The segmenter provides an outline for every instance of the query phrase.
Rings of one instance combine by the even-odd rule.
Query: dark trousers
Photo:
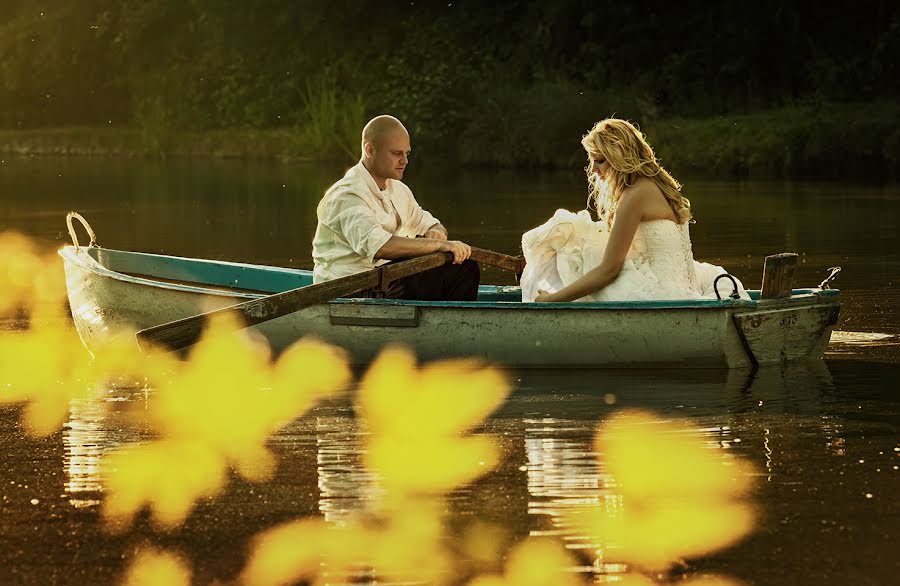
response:
[[[467,260],[460,264],[447,264],[401,279],[390,284],[386,295],[381,295],[372,290],[364,290],[352,296],[365,298],[382,297],[397,299],[432,301],[476,301],[480,277],[480,266],[472,260]],[[409,259],[396,259],[392,263]]]
[[[399,280],[391,285],[387,297],[399,299],[434,301],[472,301],[476,299],[480,277],[480,269],[478,264],[471,260],[467,260],[460,264],[446,264]]]

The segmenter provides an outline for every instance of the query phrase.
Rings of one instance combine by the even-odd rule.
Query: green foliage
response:
[[[579,140],[598,119],[614,113],[614,105],[619,101],[616,96],[562,80],[540,82],[528,85],[518,84],[493,84],[480,93],[459,144],[459,155],[463,162],[512,166],[569,166],[582,164],[585,156]],[[617,115],[627,115],[636,113],[619,111]]]
[[[900,5],[886,0],[862,0],[811,19],[818,6],[774,1],[711,3],[698,0],[643,6],[625,2],[499,0],[489,3],[396,3],[367,0],[296,0],[287,4],[281,0],[93,0],[44,4],[20,0],[3,0],[0,17],[0,127],[129,126],[139,129],[147,152],[171,151],[175,133],[229,129],[293,129],[295,152],[323,157],[356,157],[358,133],[367,116],[388,112],[402,118],[411,132],[416,156],[458,157],[467,162],[512,165],[567,165],[580,157],[577,138],[597,119],[613,114],[637,120],[650,131],[666,120],[724,119],[696,132],[715,145],[702,164],[741,173],[809,169],[808,162],[830,159],[831,141],[853,137],[855,167],[897,169],[897,119],[854,120],[829,110],[831,104],[890,101],[900,94]],[[788,131],[735,131],[744,114],[778,111],[839,117],[844,123],[842,132],[789,118],[776,121]],[[700,140],[675,136],[679,142]]]
[[[859,176],[884,176],[898,171],[898,133],[897,122],[900,118],[900,105],[892,101],[857,104],[830,104],[784,108],[747,115],[720,117],[713,119],[679,119],[662,121],[648,131],[648,135],[664,165],[676,174],[695,172],[704,174],[739,175],[806,175],[822,177]]]
[[[360,155],[360,137],[362,128],[366,121],[365,114],[365,102],[362,95],[343,93],[338,88],[335,75],[330,70],[316,78],[308,80],[301,93],[303,112],[296,132],[297,138],[297,148],[299,152],[314,155],[318,158],[356,160]]]

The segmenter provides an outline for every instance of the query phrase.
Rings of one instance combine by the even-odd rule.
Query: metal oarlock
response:
[[[731,275],[727,273],[723,273],[716,277],[714,281],[713,287],[715,291],[718,300],[722,300],[722,298],[718,291],[717,284],[720,279],[725,278],[729,279],[733,286],[733,292],[728,296],[732,299],[739,299],[740,295],[738,292],[738,287],[736,279]]]
[[[829,273],[827,277],[819,284],[819,288],[827,290],[831,288],[829,284],[842,270],[840,266],[835,266],[828,269]]]

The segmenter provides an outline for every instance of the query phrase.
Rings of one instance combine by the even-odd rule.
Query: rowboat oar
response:
[[[471,247],[472,254],[470,258],[479,263],[515,273],[518,278],[523,272],[525,265],[525,259],[521,256],[514,256],[475,247]]]
[[[144,352],[155,345],[177,350],[193,345],[198,341],[205,326],[217,316],[231,312],[238,313],[245,328],[341,297],[345,297],[367,289],[386,291],[391,282],[441,266],[453,259],[448,252],[436,252],[419,257],[383,265],[367,271],[320,283],[306,286],[248,301],[224,308],[165,323],[138,331],[136,337],[139,346]],[[525,263],[522,258],[472,247],[471,260],[520,274]]]

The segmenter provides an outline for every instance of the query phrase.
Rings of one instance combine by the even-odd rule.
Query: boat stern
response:
[[[763,365],[806,360],[822,359],[839,316],[841,305],[838,300],[839,291],[832,289],[793,290],[791,296],[781,299],[759,301],[755,309],[735,313],[733,319],[739,335],[754,363],[758,365]]]

